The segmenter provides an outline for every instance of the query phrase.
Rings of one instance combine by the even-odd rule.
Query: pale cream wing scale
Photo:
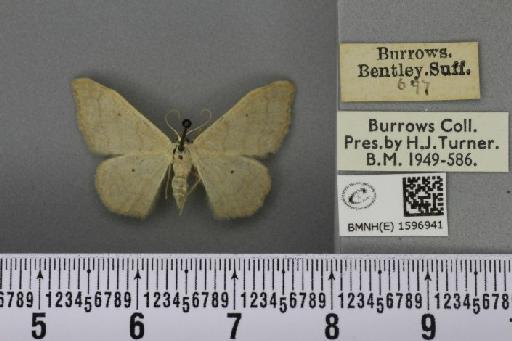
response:
[[[96,188],[103,203],[111,211],[122,215],[143,218],[149,214],[159,194],[162,183],[172,162],[172,152],[173,144],[163,133],[116,92],[88,78],[79,78],[72,81],[72,87],[77,107],[77,115],[79,128],[83,134],[88,145],[93,152],[102,155],[117,155],[103,162],[98,166],[96,174]]]
[[[140,218],[146,217],[150,212],[159,195],[161,186],[172,160],[171,154],[155,153],[136,153],[138,154],[125,155],[112,158],[102,162],[97,168],[96,177],[96,188],[102,201],[106,207],[114,213]]]
[[[208,196],[210,204],[214,213],[215,217],[222,219],[236,218],[241,217],[247,217],[253,214],[261,207],[266,196],[270,190],[271,182],[267,168],[256,160],[242,156],[234,155],[229,155],[212,152],[205,149],[198,149],[192,144],[189,148],[192,158],[193,163],[204,186]]]
[[[291,119],[291,108],[295,91],[295,87],[291,81],[276,81],[266,86],[258,88],[250,92],[240,100],[227,112],[195,139],[193,144],[197,149],[204,148],[208,150],[240,155],[263,157],[268,154],[276,152],[288,130]]]
[[[295,90],[293,83],[289,81],[277,81],[251,91],[238,102],[226,113],[194,140],[193,144],[189,146],[193,163],[204,186],[216,218],[228,218],[247,217],[253,214],[262,206],[263,202],[271,187],[271,180],[267,168],[256,160],[247,157],[263,157],[270,153],[276,152],[288,130],[291,119],[291,111]]]
[[[103,155],[116,155],[140,152],[169,152],[171,148],[171,143],[168,137],[164,134],[115,91],[87,78],[79,78],[72,81],[73,92],[77,107],[78,125],[90,149],[95,153]]]

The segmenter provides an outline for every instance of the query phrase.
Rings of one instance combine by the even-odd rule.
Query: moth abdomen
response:
[[[173,194],[178,208],[180,212],[182,211],[186,200],[188,185],[187,180],[190,172],[192,168],[192,163],[189,152],[184,148],[183,152],[177,149],[175,154],[173,154],[173,164],[172,164],[174,176],[171,183]]]
[[[175,199],[177,206],[180,211],[183,209],[186,197],[187,189],[187,181],[186,177],[178,175],[173,177],[171,185],[172,185],[173,196]]]

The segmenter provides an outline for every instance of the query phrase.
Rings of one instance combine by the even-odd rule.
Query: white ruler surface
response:
[[[0,340],[12,341],[39,340],[62,341],[110,340],[159,340],[370,340],[512,340],[512,286],[511,255],[179,255],[157,254],[63,254],[41,255],[0,254]]]

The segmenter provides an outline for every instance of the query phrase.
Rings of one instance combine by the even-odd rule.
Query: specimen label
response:
[[[345,102],[358,101],[429,101],[475,99],[480,99],[478,48],[478,42],[461,42],[457,43],[344,43],[340,45],[340,64],[341,100]]]
[[[338,113],[337,128],[337,170],[382,171],[438,171],[461,172],[505,172],[509,171],[508,134],[508,112],[365,112],[343,111]]]
[[[372,175],[337,175],[338,208],[339,218],[340,236],[369,236],[373,237],[390,236],[448,236],[446,196],[446,173],[415,173],[413,174]]]

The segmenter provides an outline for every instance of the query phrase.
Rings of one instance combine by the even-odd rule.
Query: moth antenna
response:
[[[177,113],[179,121],[181,121],[181,114],[178,110],[174,109],[171,110],[171,111],[166,114],[164,118],[165,122],[167,125],[175,135],[177,140],[178,140],[180,136],[176,129],[170,124],[168,120],[168,116],[173,113]]]
[[[205,111],[208,115],[208,119],[200,125],[188,132],[188,134],[194,133],[196,131],[203,129],[211,120],[213,116],[212,112],[208,109],[207,108],[203,108],[201,111],[201,113],[202,115]]]

